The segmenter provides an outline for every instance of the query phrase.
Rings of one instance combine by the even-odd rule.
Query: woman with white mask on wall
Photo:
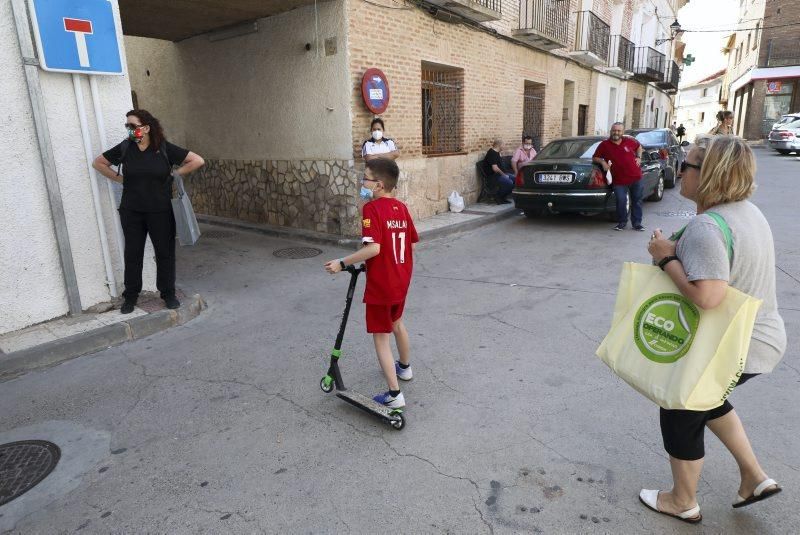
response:
[[[371,133],[371,138],[365,141],[362,146],[362,156],[366,162],[374,158],[382,157],[396,160],[399,156],[399,152],[394,141],[384,135],[385,126],[382,118],[374,118],[371,123],[370,129]]]

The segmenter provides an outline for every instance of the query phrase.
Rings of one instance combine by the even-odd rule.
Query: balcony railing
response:
[[[609,57],[607,65],[610,71],[615,71],[621,74],[634,73],[635,44],[621,35],[612,35],[610,38]]]
[[[800,65],[800,38],[796,37],[791,38],[771,39],[767,42],[766,49],[766,54],[762,56],[764,58],[761,66],[766,67],[793,66]]]
[[[574,50],[569,54],[577,60],[590,65],[602,65],[606,64],[609,54],[610,28],[609,25],[602,21],[597,15],[590,11],[581,11],[577,13],[576,34]]]
[[[663,79],[657,82],[657,86],[667,91],[677,91],[680,78],[680,70],[678,64],[674,61],[669,61]]]
[[[436,5],[459,14],[473,21],[480,22],[486,22],[500,20],[502,12],[502,0],[427,0],[432,4]]]
[[[665,55],[650,47],[637,47],[635,51],[634,68],[634,78],[646,82],[657,82],[664,79],[665,65]]]
[[[514,37],[543,50],[550,50],[567,47],[569,39],[569,2],[560,0],[520,0],[519,6],[519,21],[520,27],[512,32]]]

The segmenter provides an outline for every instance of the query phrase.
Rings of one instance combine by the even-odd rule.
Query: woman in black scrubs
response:
[[[204,165],[204,160],[196,154],[166,141],[162,128],[158,120],[145,110],[132,110],[126,114],[128,139],[105,152],[94,160],[93,167],[104,176],[123,184],[123,192],[119,210],[125,241],[124,303],[121,308],[122,314],[132,313],[142,287],[142,273],[145,244],[148,233],[154,248],[157,268],[157,288],[168,309],[174,309],[180,306],[175,294],[175,222],[171,206],[172,188],[171,170],[174,165],[181,165],[176,171],[183,177]],[[122,176],[110,166],[118,164]]]

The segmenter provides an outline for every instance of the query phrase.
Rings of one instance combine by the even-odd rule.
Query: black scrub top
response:
[[[182,164],[190,151],[166,141],[166,159],[159,149],[150,144],[146,150],[141,151],[135,142],[129,142],[122,167],[123,183],[123,192],[120,205],[120,209],[144,212],[162,212],[171,210],[172,185],[171,174],[171,166]],[[122,154],[122,143],[103,153],[104,157],[113,165],[119,165]]]

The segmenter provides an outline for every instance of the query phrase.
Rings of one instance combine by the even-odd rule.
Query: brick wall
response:
[[[425,187],[400,187],[400,197],[408,203],[415,217],[424,217],[447,210],[446,197],[453,188],[466,193],[468,202],[474,202],[478,193],[478,182],[473,163],[481,159],[495,137],[504,139],[509,149],[517,146],[522,130],[523,93],[525,80],[545,85],[543,139],[545,143],[561,134],[564,79],[575,82],[575,97],[572,111],[573,133],[577,132],[577,109],[580,104],[589,105],[587,132],[594,131],[593,91],[597,85],[591,70],[555,56],[512,43],[468,26],[436,21],[421,9],[385,10],[360,1],[349,1],[348,6],[348,47],[352,86],[353,150],[356,161],[360,160],[360,145],[367,138],[372,115],[364,106],[360,91],[361,78],[368,67],[380,68],[389,79],[391,98],[388,110],[383,114],[387,135],[395,139],[402,153],[399,165],[408,184],[419,183]],[[463,69],[463,149],[460,155],[428,157],[422,155],[421,92],[422,61]],[[507,1],[502,7],[507,16]]]
[[[763,24],[766,28],[761,31],[761,44],[759,58],[759,65],[766,66],[769,49],[769,41],[774,40],[773,53],[787,59],[800,56],[800,51],[797,47],[797,41],[800,34],[798,27],[800,23],[800,11],[796,0],[771,0],[766,3]],[[797,64],[795,61],[790,64]]]

